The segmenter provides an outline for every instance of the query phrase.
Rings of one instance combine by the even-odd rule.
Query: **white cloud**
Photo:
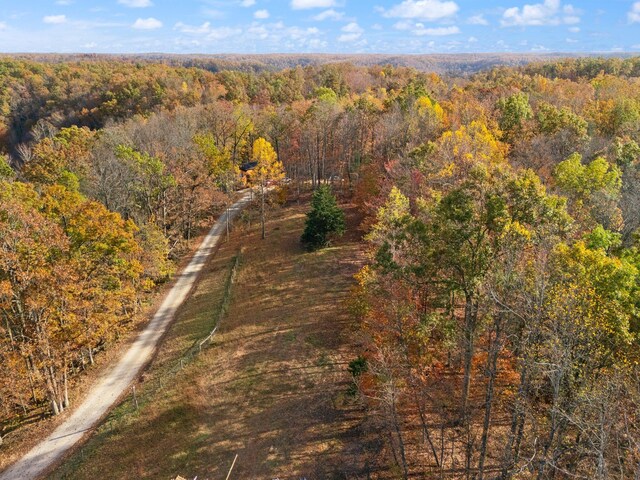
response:
[[[6,23],[4,22],[0,22],[0,31],[3,30],[7,29],[8,27]]]
[[[351,22],[340,29],[344,32],[351,33],[363,33],[364,31],[356,22]]]
[[[469,43],[474,43],[478,42],[478,39],[476,37],[472,36],[467,39],[468,44]]]
[[[291,0],[290,6],[295,10],[307,9],[316,8],[327,8],[334,7],[336,4],[335,0]]]
[[[640,23],[640,1],[634,3],[633,4],[630,11],[628,12],[627,17],[629,22],[632,23]]]
[[[310,36],[316,36],[321,32],[315,27],[311,27],[304,29],[299,27],[295,26],[293,27],[283,28],[284,34],[295,40],[296,40]]]
[[[415,28],[415,24],[413,22],[404,20],[396,23],[392,26],[396,29],[406,31]]]
[[[207,37],[206,35],[207,40],[221,40],[236,36],[243,32],[241,29],[228,27],[221,27],[219,28],[213,28],[208,32]]]
[[[401,21],[394,24],[394,28],[398,30],[409,31],[413,34],[419,36],[443,36],[452,35],[460,33],[460,29],[456,26],[438,27],[427,27],[422,23],[414,23],[410,21]]]
[[[485,26],[490,24],[489,23],[484,17],[482,14],[481,14],[468,18],[467,23],[473,25],[481,25]]]
[[[452,35],[460,33],[460,29],[456,26],[443,27],[431,28],[425,28],[420,24],[417,29],[412,32],[416,35],[423,36],[423,35],[432,36],[443,36]]]
[[[353,42],[357,40],[361,37],[365,30],[355,22],[351,22],[343,27],[340,31],[345,32],[337,38],[339,42]]]
[[[174,27],[174,30],[178,30],[183,33],[192,34],[207,34],[211,30],[211,26],[210,22],[206,22],[199,26],[193,26],[185,24],[181,22],[177,22]]]
[[[576,24],[580,22],[580,12],[571,5],[562,5],[561,0],[544,0],[543,3],[529,5],[528,3],[521,8],[515,6],[504,11],[501,21],[501,25],[505,27],[510,26],[550,26],[564,24]]]
[[[72,4],[74,2],[71,0],[58,0],[54,3],[56,3],[56,5],[67,6]]]
[[[426,36],[435,37],[442,37],[448,35],[455,35],[461,32],[457,26],[441,27],[427,27],[421,22],[416,23],[406,20],[399,21],[392,27],[398,30],[403,30],[408,31],[420,37]]]
[[[153,4],[151,0],[118,0],[118,3],[122,5],[126,6],[130,8],[144,8],[148,7],[153,6]]]
[[[270,15],[267,9],[262,9],[254,12],[254,18],[259,19],[265,19],[269,18]]]
[[[132,26],[134,29],[147,30],[152,30],[161,28],[163,25],[161,21],[152,17],[146,19],[138,18]]]
[[[315,39],[310,39],[307,43],[308,47],[315,50],[324,49],[328,46],[328,42],[323,40],[317,39],[313,38]]]
[[[429,0],[406,0],[401,3],[393,6],[388,10],[382,12],[385,17],[430,20],[430,21],[437,20],[455,15],[459,11],[459,6],[453,1]]]
[[[42,21],[47,24],[62,24],[67,22],[67,19],[65,15],[51,15],[43,17]]]
[[[581,31],[580,27],[570,27],[568,30],[572,33],[579,33]]]
[[[247,33],[261,40],[266,40],[269,36],[269,30],[265,27],[262,25],[253,25],[247,29]]]
[[[338,37],[338,41],[341,42],[353,42],[357,40],[361,37],[361,34],[352,33],[350,34],[343,34]]]
[[[323,21],[328,19],[335,20],[340,20],[344,17],[344,13],[343,12],[339,12],[333,9],[329,9],[322,12],[318,14],[313,17],[313,20],[318,21]]]
[[[242,0],[240,4],[243,7],[250,7],[255,5],[257,1],[253,0]]]
[[[223,27],[217,28],[213,28],[210,22],[206,22],[199,26],[188,25],[181,22],[175,24],[174,29],[188,35],[192,35],[201,37],[205,40],[219,40],[228,38],[239,34],[243,31],[237,28]],[[255,33],[255,31],[252,32],[249,28],[250,33]]]

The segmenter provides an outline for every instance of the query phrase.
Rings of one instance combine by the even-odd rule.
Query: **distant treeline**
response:
[[[6,54],[3,58],[48,63],[100,62],[114,61],[128,63],[162,63],[173,66],[195,67],[214,72],[225,70],[234,70],[247,72],[276,71],[290,68],[341,63],[348,63],[361,67],[377,66],[408,67],[424,72],[433,72],[445,75],[466,75],[500,66],[521,66],[526,64],[543,62],[548,65],[561,60],[581,58],[588,62],[595,58],[610,59],[624,59],[633,56],[628,54],[594,55],[582,55],[567,53],[532,54],[522,53],[484,53],[450,54],[324,54],[317,53],[307,54],[183,54],[165,54],[161,53],[135,54],[26,54]]]

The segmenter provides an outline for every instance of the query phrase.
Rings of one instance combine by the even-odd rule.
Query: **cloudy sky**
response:
[[[640,52],[640,0],[576,0],[571,3],[561,0],[542,0],[538,3],[514,0],[151,0],[0,0],[0,52],[69,52],[128,53],[151,52],[184,53],[271,53],[275,52],[390,53],[530,52]]]

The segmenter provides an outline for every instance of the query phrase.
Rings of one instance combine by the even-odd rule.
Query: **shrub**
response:
[[[307,217],[305,229],[300,240],[307,245],[310,250],[314,250],[328,246],[332,236],[341,235],[345,232],[345,224],[344,213],[337,205],[336,199],[327,185],[323,185],[314,192],[311,203],[311,211],[307,213]]]

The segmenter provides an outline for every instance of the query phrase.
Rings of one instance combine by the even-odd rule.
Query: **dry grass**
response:
[[[141,404],[137,412],[129,399],[114,411],[95,435],[51,477],[56,478],[90,479],[99,478],[170,478],[178,474],[191,478],[224,478],[235,455],[239,455],[232,477],[237,479],[260,478],[367,478],[367,472],[375,478],[376,441],[363,424],[364,410],[347,393],[350,381],[346,366],[356,355],[352,331],[344,303],[353,277],[363,260],[355,228],[333,247],[313,254],[303,251],[299,243],[306,206],[289,206],[274,213],[267,226],[268,238],[262,242],[255,221],[247,232],[238,228],[208,267],[191,299],[186,304],[139,389]],[[198,338],[205,336],[220,304],[223,285],[232,259],[242,245],[244,252],[228,312],[212,345],[176,375],[168,374],[180,355]],[[352,226],[358,222],[353,208],[346,209]]]

